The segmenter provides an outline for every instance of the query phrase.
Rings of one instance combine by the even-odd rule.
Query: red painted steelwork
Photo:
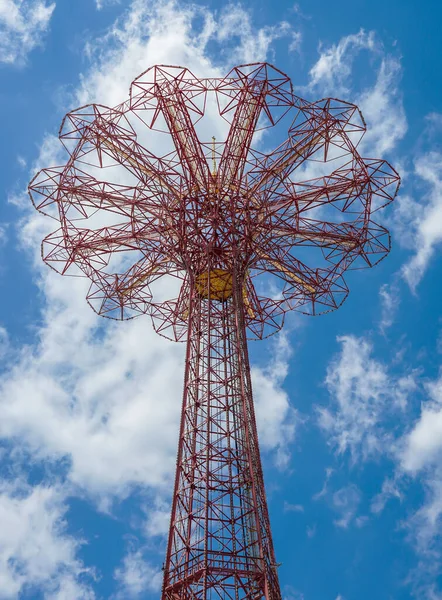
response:
[[[246,336],[260,339],[282,327],[285,312],[295,310],[314,315],[337,308],[349,293],[343,275],[350,268],[374,265],[389,252],[389,232],[372,220],[372,213],[394,199],[400,181],[396,172],[386,161],[362,158],[356,148],[366,128],[357,106],[329,98],[311,104],[295,95],[288,77],[267,63],[236,67],[224,79],[199,79],[182,67],[158,66],[148,70],[132,83],[129,100],[114,108],[90,104],[66,115],[59,135],[70,155],[67,165],[42,170],[30,184],[31,197],[37,209],[58,219],[61,227],[43,240],[43,260],[62,274],[83,274],[92,280],[87,299],[98,314],[113,318],[129,318],[143,313],[151,315],[156,332],[173,339],[187,341],[185,383],[177,467],[162,600],[281,599],[265,495],[251,389]],[[288,134],[270,154],[253,149],[254,134],[260,129],[277,126],[289,119]],[[225,142],[206,141],[211,135],[202,131],[204,114],[217,113],[226,124]],[[180,284],[173,300],[174,281]]]
[[[163,591],[163,598],[276,598],[280,597],[259,453],[248,360],[242,289],[243,273],[234,274],[233,294],[224,302],[210,301],[191,291],[185,386],[177,469]]]

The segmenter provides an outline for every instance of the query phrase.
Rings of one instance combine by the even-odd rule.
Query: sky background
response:
[[[403,177],[399,198],[378,217],[391,231],[393,248],[389,257],[374,269],[349,274],[350,297],[338,311],[321,317],[290,316],[282,334],[250,345],[257,412],[271,520],[284,600],[442,600],[442,322],[441,318],[442,164],[441,4],[429,1],[377,0],[276,2],[267,0],[238,3],[217,2],[69,0],[0,0],[0,191],[0,599],[158,599],[174,471],[185,349],[154,334],[148,317],[121,323],[99,319],[86,304],[87,281],[58,276],[40,261],[40,240],[54,226],[32,208],[25,190],[35,171],[67,160],[56,134],[65,112],[92,101],[113,106],[127,98],[129,82],[148,67],[161,63],[187,66],[198,76],[223,76],[236,64],[269,60],[291,77],[296,93],[312,101],[329,95],[359,104],[369,127],[362,146],[365,155],[390,160]]]

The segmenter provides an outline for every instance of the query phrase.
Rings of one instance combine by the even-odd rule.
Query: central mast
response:
[[[269,599],[277,600],[281,598],[275,564],[255,421],[246,339],[242,277],[220,269],[204,271],[196,277],[191,290],[183,401],[175,485],[173,494],[171,523],[164,575],[163,600]]]

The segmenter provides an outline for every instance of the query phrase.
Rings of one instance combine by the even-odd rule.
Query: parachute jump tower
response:
[[[121,320],[148,313],[158,334],[186,343],[184,388],[176,472],[161,600],[281,600],[281,595],[265,493],[252,394],[247,338],[261,339],[281,328],[285,313],[293,309],[312,315],[337,309],[348,295],[344,274],[348,268],[373,266],[389,252],[389,232],[372,220],[372,213],[394,199],[400,181],[397,172],[384,160],[361,158],[357,148],[366,127],[357,106],[330,98],[311,103],[295,95],[289,77],[267,63],[235,67],[225,78],[199,79],[183,67],[155,66],[132,82],[129,100],[114,108],[93,104],[71,111],[61,124],[60,139],[70,154],[65,165],[40,171],[29,186],[35,208],[59,220],[60,227],[43,240],[43,260],[61,274],[84,275],[92,281],[87,300],[99,315]],[[212,137],[216,125],[219,141]]]

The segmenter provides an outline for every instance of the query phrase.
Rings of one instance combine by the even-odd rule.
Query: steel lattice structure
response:
[[[187,342],[184,394],[170,529],[164,573],[163,600],[281,599],[262,473],[252,395],[246,337],[259,339],[281,328],[286,311],[297,310],[313,315],[337,308],[349,293],[343,276],[346,269],[374,265],[389,252],[389,232],[372,220],[373,212],[393,200],[400,182],[396,171],[384,160],[361,158],[356,148],[366,128],[357,106],[330,98],[311,103],[295,95],[289,77],[267,63],[236,67],[224,78],[199,79],[183,67],[155,66],[132,82],[129,100],[114,108],[93,104],[68,113],[62,124],[60,138],[70,154],[66,165],[42,170],[29,185],[35,208],[58,219],[61,227],[43,240],[43,260],[61,274],[83,274],[92,280],[87,299],[99,315],[121,319],[149,313],[158,334]],[[255,132],[274,126],[274,137],[288,121],[288,132],[272,152],[262,152],[253,147]],[[203,116],[217,114],[225,130],[224,141],[211,140]],[[260,139],[261,147],[268,141],[265,132]]]

